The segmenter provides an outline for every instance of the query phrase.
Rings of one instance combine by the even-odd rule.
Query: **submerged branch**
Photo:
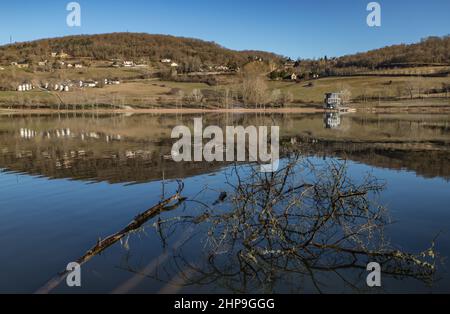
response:
[[[82,266],[94,257],[100,254],[108,248],[122,239],[129,234],[139,229],[149,220],[164,212],[170,211],[175,209],[187,199],[181,197],[181,193],[184,187],[183,183],[179,182],[179,186],[176,194],[166,199],[144,212],[135,217],[132,222],[120,231],[108,237],[103,240],[99,240],[96,245],[89,250],[75,262]],[[49,293],[57,287],[66,277],[70,272],[66,270],[59,274],[36,292],[38,294],[45,294]],[[175,205],[171,203],[176,202]]]

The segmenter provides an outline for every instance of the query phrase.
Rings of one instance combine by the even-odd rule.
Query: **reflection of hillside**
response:
[[[101,146],[96,147],[91,145],[84,148],[77,142],[71,144],[58,145],[52,144],[38,146],[26,144],[9,148],[2,146],[0,150],[0,167],[11,171],[20,172],[52,178],[66,178],[78,180],[106,181],[111,183],[142,182],[165,179],[182,178],[207,173],[218,169],[224,165],[220,163],[210,164],[205,162],[197,163],[176,163],[167,158],[170,153],[170,143],[147,143],[145,150],[131,147],[125,143],[110,144],[107,149]],[[307,141],[299,138],[294,141],[296,147],[300,148],[302,153],[306,155],[347,158],[351,160],[378,167],[393,169],[407,169],[425,177],[442,177],[450,180],[450,150],[431,144],[408,144],[354,143],[330,141]]]
[[[180,124],[192,126],[194,115],[140,115],[128,117],[111,115],[82,117],[38,116],[0,117],[0,168],[53,178],[66,178],[97,181],[120,182],[141,182],[190,176],[216,170],[224,164],[194,163],[175,163],[164,157],[169,155],[173,141],[169,138],[173,127]],[[345,157],[365,164],[393,169],[407,169],[426,177],[437,177],[450,178],[450,151],[446,148],[450,142],[450,117],[445,115],[324,115],[298,115],[206,114],[204,118],[204,125],[219,125],[223,127],[229,125],[280,125],[281,136],[289,142],[294,137],[302,152],[308,155]]]
[[[106,181],[112,183],[146,182],[155,180],[181,178],[200,174],[218,169],[221,165],[200,163],[176,163],[163,157],[159,146],[150,146],[147,150],[116,147],[112,147],[107,151],[86,148],[82,150],[67,145],[59,146],[25,146],[21,148],[11,149],[1,146],[0,151],[0,167],[7,170],[52,178],[65,178],[79,180]],[[169,152],[171,150],[163,149]]]
[[[441,177],[450,181],[450,150],[445,147],[428,143],[419,144],[397,143],[386,144],[380,143],[354,143],[325,141],[312,144],[304,143],[300,145],[302,152],[309,155],[344,158],[369,165],[389,169],[414,171],[419,175],[428,178]]]

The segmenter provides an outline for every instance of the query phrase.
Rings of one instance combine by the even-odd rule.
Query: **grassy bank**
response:
[[[164,108],[228,108],[239,103],[240,84],[237,77],[235,83],[212,86],[202,83],[164,81],[157,79],[132,79],[126,80],[120,85],[105,86],[104,88],[90,88],[60,93],[34,90],[27,92],[0,91],[0,107],[13,109],[22,108],[36,108],[59,109],[63,107],[67,109],[76,105],[76,109],[103,108],[126,108],[130,107],[141,109]],[[357,108],[370,108],[416,106],[450,106],[450,95],[428,92],[434,89],[438,89],[444,84],[450,84],[450,77],[368,77],[330,77],[307,82],[266,81],[266,92],[268,96],[278,89],[283,93],[292,95],[292,104],[286,104],[290,107],[322,107],[324,93],[345,90],[349,90]],[[228,94],[226,101],[224,99],[227,92]],[[200,92],[200,96],[193,94]]]

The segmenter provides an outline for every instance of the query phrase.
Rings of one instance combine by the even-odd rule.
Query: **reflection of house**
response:
[[[325,109],[339,109],[339,107],[343,105],[342,94],[340,93],[327,93],[325,96]]]
[[[340,114],[336,112],[328,112],[327,114],[326,112],[324,118],[325,128],[330,129],[335,129],[339,127],[341,123],[341,121]]]
[[[36,131],[25,128],[21,128],[20,131],[20,137],[25,139],[29,139],[33,138],[37,136],[37,132]]]

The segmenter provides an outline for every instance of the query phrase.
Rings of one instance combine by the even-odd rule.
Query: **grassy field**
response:
[[[299,83],[291,82],[281,82],[273,81],[268,83],[271,90],[278,89],[285,92],[291,92],[295,100],[306,103],[322,103],[324,98],[324,94],[328,92],[334,92],[348,89],[351,93],[352,98],[375,97],[373,98],[383,97],[401,97],[405,98],[409,97],[409,87],[413,88],[414,97],[418,96],[419,90],[423,91],[434,88],[441,88],[443,83],[450,84],[450,77],[422,77],[418,78],[414,77],[361,77],[340,77],[325,78],[313,81],[311,86],[304,82]]]
[[[127,79],[154,72],[154,68],[123,68],[101,67],[86,67],[79,69],[71,68],[73,69],[58,69],[53,72],[46,72],[36,71],[34,72],[29,69],[20,69],[10,66],[4,68],[0,73],[3,76],[10,78],[14,81],[34,81],[57,80],[87,80],[107,78],[112,78]]]
[[[411,67],[392,69],[383,69],[371,71],[366,73],[372,75],[405,75],[431,75],[446,72],[447,74],[450,70],[450,66],[424,66],[422,67]]]
[[[97,104],[109,104],[117,106],[128,106],[149,107],[166,102],[175,102],[179,100],[179,96],[171,94],[172,89],[180,89],[184,95],[190,95],[194,89],[204,90],[210,87],[203,83],[185,83],[154,80],[138,80],[115,85],[106,86],[103,88],[90,88],[67,92],[61,92],[57,93],[53,92],[37,91],[37,90],[26,92],[0,91],[0,104],[16,103],[20,103],[26,106],[38,103],[42,104],[55,105],[62,102],[64,104],[84,104],[88,105]]]
[[[88,68],[80,70],[64,70],[59,74],[67,76],[70,71],[70,79],[83,79],[97,77],[119,77],[126,80],[120,85],[108,86],[101,88],[91,88],[60,93],[38,91],[20,92],[0,91],[0,103],[4,106],[11,104],[21,104],[28,106],[39,103],[51,105],[64,104],[109,104],[117,106],[135,106],[141,108],[151,108],[159,105],[183,103],[183,96],[190,96],[194,89],[215,92],[225,89],[225,85],[212,86],[202,83],[187,83],[163,81],[156,79],[136,79],[137,75],[150,71],[149,69],[103,68]],[[427,98],[431,99],[436,96],[445,97],[445,94],[437,95],[427,95],[425,91],[432,89],[441,89],[443,84],[450,84],[450,77],[391,77],[360,76],[356,77],[340,77],[324,78],[307,82],[267,81],[268,95],[277,90],[292,94],[295,103],[312,104],[319,106],[323,103],[324,93],[349,90],[353,99],[358,99],[358,102],[370,103],[380,99],[410,99],[412,93],[414,98]],[[239,83],[226,85],[227,88],[238,92],[240,88]],[[19,71],[33,75],[23,70],[14,70],[8,69],[4,71]],[[39,73],[35,75],[50,75],[47,73]],[[182,91],[175,93],[174,89]]]

